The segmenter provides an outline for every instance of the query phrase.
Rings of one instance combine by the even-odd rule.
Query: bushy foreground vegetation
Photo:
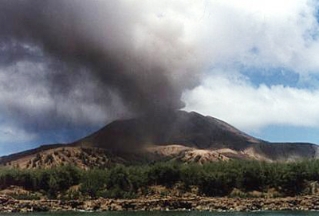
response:
[[[187,192],[193,187],[198,188],[198,195],[213,196],[228,196],[234,188],[244,192],[255,191],[259,191],[263,192],[272,188],[284,195],[297,195],[305,192],[306,187],[309,182],[319,181],[319,160],[306,161],[291,163],[270,163],[251,161],[236,161],[211,163],[202,165],[196,164],[181,164],[169,162],[135,166],[126,166],[118,165],[110,169],[94,169],[86,171],[70,166],[64,166],[51,169],[37,169],[27,170],[0,168],[0,189],[5,189],[12,185],[20,186],[27,190],[35,192],[39,192],[51,198],[55,198],[62,195],[71,199],[82,197],[89,197],[94,198],[98,197],[115,198],[132,198],[149,193],[149,187],[155,185],[161,185],[171,188],[178,184],[183,191]],[[78,190],[74,191],[70,190],[71,186],[79,185]]]

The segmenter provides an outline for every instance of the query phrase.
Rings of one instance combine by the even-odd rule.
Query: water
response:
[[[278,212],[274,212],[268,211],[270,212],[246,212],[226,213],[204,212],[114,212],[92,213],[81,213],[77,212],[59,213],[0,213],[0,216],[312,216],[319,215],[319,212],[308,212],[304,211],[302,212],[284,211]]]

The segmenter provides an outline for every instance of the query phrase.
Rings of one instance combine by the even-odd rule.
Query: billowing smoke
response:
[[[46,93],[58,101],[68,101],[71,107],[64,107],[71,113],[78,107],[72,107],[84,103],[99,107],[102,112],[122,110],[128,114],[144,114],[150,112],[160,112],[164,110],[174,110],[184,107],[180,99],[183,90],[193,87],[197,82],[197,74],[200,70],[196,61],[195,51],[190,42],[185,39],[183,25],[178,20],[173,21],[168,19],[159,11],[150,15],[147,10],[156,10],[155,8],[145,7],[146,2],[113,0],[109,1],[65,0],[2,0],[0,8],[0,45],[1,51],[6,57],[1,59],[2,65],[15,65],[19,62],[28,62],[32,64],[39,62],[45,62],[45,68],[32,69],[34,74],[41,70],[40,75],[36,75],[35,79],[39,79],[45,83]],[[54,101],[51,113],[55,119],[63,118],[62,114],[63,105],[57,105]],[[28,119],[29,111],[19,110],[19,106],[11,106],[11,110],[18,109],[13,115],[19,113],[24,113],[23,118]],[[41,118],[41,106],[36,117],[32,114],[29,119],[38,118],[41,123],[48,113],[44,113]]]

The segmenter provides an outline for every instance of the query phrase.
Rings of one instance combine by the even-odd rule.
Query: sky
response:
[[[218,118],[255,137],[274,142],[309,142],[319,144],[319,58],[319,2],[312,0],[198,0],[151,0],[142,2],[135,0],[97,0],[93,1],[75,0],[29,0],[2,0],[0,11],[0,156],[36,147],[43,144],[72,142],[93,132],[114,120],[129,118],[145,114],[179,109],[196,112]]]

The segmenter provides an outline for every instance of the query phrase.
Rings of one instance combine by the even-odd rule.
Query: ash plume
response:
[[[197,83],[197,74],[200,70],[196,61],[194,49],[189,42],[184,40],[184,32],[182,23],[163,21],[160,15],[152,17],[156,21],[149,22],[148,10],[152,10],[139,1],[126,1],[48,0],[2,0],[0,10],[0,47],[3,54],[7,48],[13,53],[6,53],[5,64],[12,65],[21,61],[38,62],[45,62],[48,66],[41,76],[49,94],[56,100],[73,100],[96,105],[106,112],[123,106],[127,113],[140,115],[146,113],[180,109],[183,105],[180,99],[183,90],[194,87]],[[62,119],[57,106],[38,118],[39,123],[49,114]],[[22,108],[16,107],[11,107],[15,114],[22,112]],[[79,98],[73,97],[73,92],[78,90],[81,94]],[[28,114],[24,114],[23,118],[28,120]],[[74,107],[79,104],[74,102]],[[35,115],[31,115],[30,120]]]

